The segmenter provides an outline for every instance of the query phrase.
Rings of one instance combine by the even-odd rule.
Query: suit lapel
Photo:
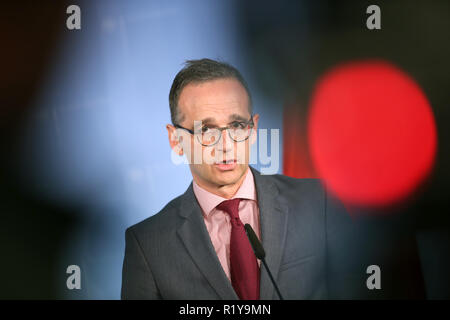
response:
[[[287,231],[288,211],[288,207],[279,201],[279,191],[269,176],[263,176],[257,171],[251,167],[254,176],[257,194],[260,218],[261,237],[262,243],[266,253],[266,262],[276,281],[280,265]],[[260,296],[260,300],[269,300],[273,298],[274,291],[274,287],[264,266],[261,263]]]
[[[201,272],[220,297],[227,300],[234,300],[238,298],[232,286],[230,281],[223,270],[214,248],[202,217],[201,209],[196,200],[191,182],[191,184],[183,196],[179,210],[183,220],[177,231],[177,233],[193,260]]]

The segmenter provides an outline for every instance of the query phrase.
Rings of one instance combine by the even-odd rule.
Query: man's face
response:
[[[176,136],[183,141],[177,147],[182,148],[187,157],[194,180],[202,186],[217,187],[234,184],[240,181],[248,168],[250,145],[256,138],[258,115],[254,115],[253,120],[254,126],[250,137],[242,142],[233,141],[226,130],[222,131],[219,142],[211,146],[204,146],[200,144],[198,136],[190,134],[184,130],[177,130],[172,126],[168,125],[169,137],[173,149],[178,142],[173,142]],[[213,128],[231,126],[248,121],[251,117],[248,106],[249,102],[246,90],[237,80],[229,78],[199,83],[192,83],[184,87],[179,97],[178,106],[179,110],[183,116],[183,121],[178,125],[198,132],[204,127]],[[199,152],[201,157],[199,161]]]

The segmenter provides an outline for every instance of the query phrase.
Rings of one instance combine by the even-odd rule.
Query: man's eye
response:
[[[245,123],[241,122],[233,122],[231,125],[232,128],[235,129],[244,129],[245,127]]]
[[[204,125],[201,129],[202,134],[203,133],[206,133],[210,131],[210,128],[205,126]]]

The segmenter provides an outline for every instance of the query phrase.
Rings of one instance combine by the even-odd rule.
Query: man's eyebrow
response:
[[[201,122],[205,124],[211,123],[215,123],[216,122],[214,118],[208,117],[201,120]]]
[[[230,122],[237,121],[245,121],[243,122],[250,120],[238,114],[233,114],[229,116]]]
[[[229,123],[236,121],[242,121],[244,122],[250,120],[238,114],[233,114],[229,116]],[[200,120],[202,124],[216,125],[216,119],[211,117],[208,117],[201,120]]]

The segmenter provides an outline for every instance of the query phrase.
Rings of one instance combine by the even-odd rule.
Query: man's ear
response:
[[[252,144],[256,142],[257,138],[258,123],[259,119],[259,114],[255,114],[253,117],[253,121],[254,125],[251,135],[250,140],[250,144]]]
[[[184,152],[183,153],[182,142],[182,137],[174,126],[170,124],[166,124],[166,128],[168,132],[168,135],[170,146],[174,152],[180,156],[182,156]]]

